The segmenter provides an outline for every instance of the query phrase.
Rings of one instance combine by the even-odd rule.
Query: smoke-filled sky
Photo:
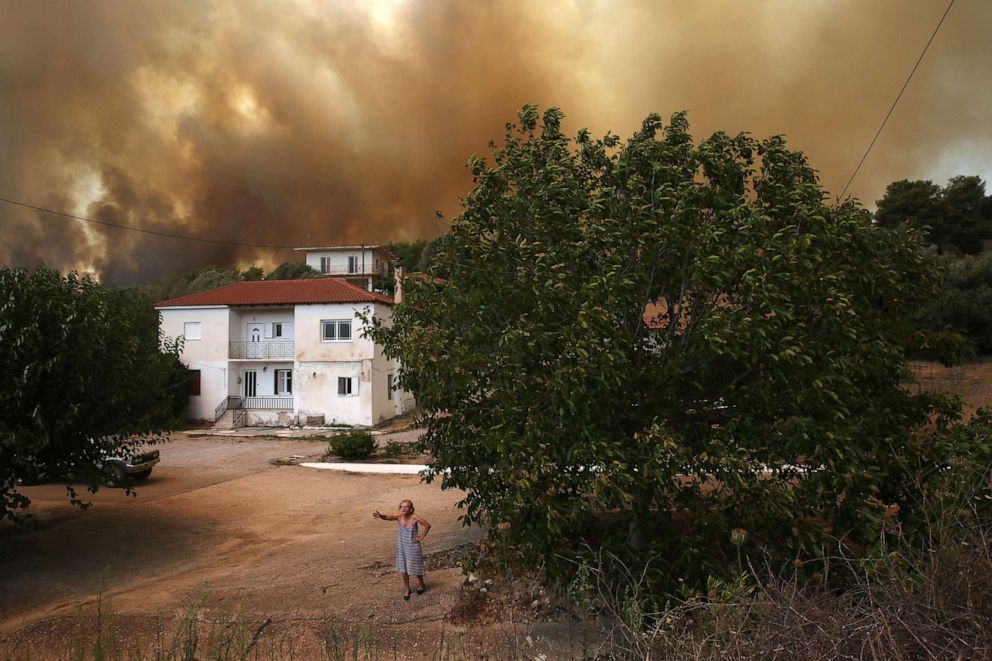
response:
[[[568,132],[633,134],[648,113],[687,110],[694,135],[747,131],[760,138],[781,132],[821,172],[823,185],[836,196],[844,187],[946,8],[947,0],[280,0],[0,0],[0,197],[103,221],[223,241],[300,246],[430,239],[445,231],[471,181],[463,165],[472,153],[484,153],[524,103],[562,107]],[[957,0],[849,193],[871,207],[891,180],[928,178],[943,183],[954,174],[992,175],[992,38],[992,4],[986,0]],[[0,263],[92,271],[111,284],[151,282],[209,263],[270,268],[301,256],[291,251],[197,243],[124,231],[0,203]]]

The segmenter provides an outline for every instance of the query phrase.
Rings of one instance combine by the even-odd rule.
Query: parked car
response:
[[[148,478],[154,466],[160,462],[160,450],[149,450],[149,451],[127,457],[108,457],[101,463],[99,467],[106,483],[112,486],[119,486],[130,480],[142,480]]]
[[[109,486],[124,486],[129,483],[145,479],[150,476],[152,470],[160,461],[160,452],[156,449],[152,449],[131,455],[111,455],[96,464],[95,468],[101,475],[105,484]],[[40,462],[32,463],[28,473],[23,475],[19,482],[26,485],[36,484],[49,480],[60,479],[67,476],[79,477],[93,472],[88,469],[72,468],[66,471],[60,471],[54,474]]]

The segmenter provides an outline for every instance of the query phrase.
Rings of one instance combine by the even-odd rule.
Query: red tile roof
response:
[[[155,308],[187,306],[237,305],[281,305],[304,304],[355,303],[379,303],[392,304],[393,300],[386,296],[372,292],[335,278],[264,281],[245,281],[177,298],[156,303]]]

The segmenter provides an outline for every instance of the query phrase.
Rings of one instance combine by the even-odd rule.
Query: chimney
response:
[[[398,304],[402,302],[402,297],[403,293],[402,286],[403,269],[401,266],[397,265],[394,270],[395,285],[394,298],[394,303]]]

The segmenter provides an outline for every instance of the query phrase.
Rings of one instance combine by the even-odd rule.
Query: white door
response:
[[[263,333],[263,323],[247,323],[247,341],[252,342],[258,342],[262,341]]]
[[[243,397],[256,397],[257,393],[257,371],[253,369],[247,370],[247,369],[243,371]]]

